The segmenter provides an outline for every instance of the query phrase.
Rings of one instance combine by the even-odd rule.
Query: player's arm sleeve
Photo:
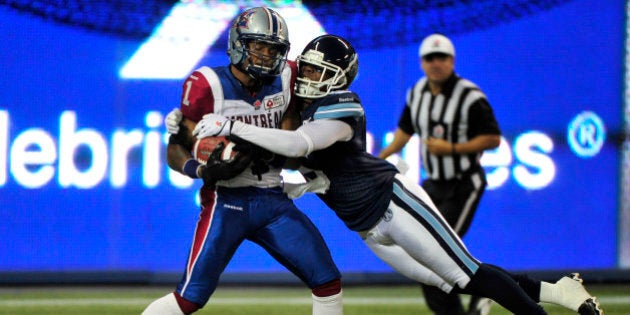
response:
[[[473,153],[495,148],[500,145],[501,137],[500,138],[501,132],[498,123],[488,102],[485,98],[481,98],[474,103],[469,110],[469,124],[468,133],[469,141],[458,148],[464,152]]]
[[[192,135],[192,131],[197,123],[206,112],[211,112],[214,108],[214,99],[211,87],[209,82],[201,72],[195,71],[185,80],[183,85],[180,106],[184,118],[180,124],[180,132],[176,135],[172,135],[169,140],[166,157],[168,166],[175,171],[185,174],[184,167],[189,160],[193,159],[191,151],[196,138]]]
[[[469,137],[486,134],[493,135],[500,135],[501,133],[499,125],[491,107],[486,98],[480,98],[470,107],[469,114]]]
[[[191,151],[196,138],[190,134],[196,123],[184,118],[181,124],[179,133],[176,135],[171,135],[167,148],[167,153],[166,157],[168,166],[172,169],[181,173],[183,173],[184,164],[192,157]]]
[[[410,108],[407,106],[405,106],[400,116],[398,123],[398,129],[399,129],[409,135],[413,135],[415,133],[414,128],[412,123],[411,114]]]
[[[263,128],[235,121],[231,133],[243,139],[253,143],[277,154],[293,158],[306,156],[314,151],[326,148],[338,141],[347,141],[351,139],[353,135],[353,131],[350,125],[340,120],[332,119],[319,119],[304,125],[293,131],[267,128]]]
[[[190,75],[183,84],[182,91],[180,108],[184,117],[194,122],[200,121],[205,114],[214,112],[214,94],[213,87],[219,89],[221,88],[217,78],[211,70],[202,68],[197,70]],[[208,77],[203,73],[208,73],[211,77]]]

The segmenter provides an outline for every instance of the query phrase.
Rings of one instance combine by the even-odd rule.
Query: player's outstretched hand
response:
[[[212,136],[229,136],[232,126],[232,121],[225,117],[214,113],[210,113],[203,116],[196,126],[192,133],[192,135],[197,137],[198,139],[207,137]]]
[[[180,129],[180,121],[181,123],[183,117],[182,113],[179,108],[175,108],[170,112],[169,112],[165,118],[164,122],[166,127],[169,134],[174,134],[174,135],[178,134],[178,133]]]

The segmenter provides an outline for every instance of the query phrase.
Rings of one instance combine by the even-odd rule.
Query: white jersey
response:
[[[193,72],[185,82],[181,108],[184,117],[193,121],[198,122],[204,115],[212,112],[249,124],[265,128],[280,128],[282,119],[291,102],[291,94],[295,68],[291,65],[287,65],[280,76],[263,85],[257,93],[253,94],[246,90],[236,78],[230,73],[229,66],[221,67],[202,67]],[[248,168],[236,177],[229,180],[218,181],[216,185],[227,187],[240,187],[251,186],[265,188],[282,186],[281,168],[272,168],[260,178]]]

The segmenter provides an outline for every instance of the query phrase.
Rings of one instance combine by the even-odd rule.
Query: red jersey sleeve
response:
[[[203,116],[208,113],[214,112],[214,98],[212,90],[206,77],[200,71],[195,71],[186,79],[183,85],[183,89],[180,107],[184,117],[195,122],[200,121]]]
[[[298,74],[297,63],[294,61],[287,60],[287,66],[289,66],[291,70],[290,85],[291,96],[289,106],[289,110],[295,108],[296,99],[294,91],[295,91],[295,87],[297,75]]]

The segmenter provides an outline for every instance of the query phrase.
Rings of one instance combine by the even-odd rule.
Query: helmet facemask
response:
[[[239,50],[242,57],[241,61],[236,64],[238,68],[255,78],[266,78],[276,76],[282,72],[286,63],[288,50],[288,46],[277,42],[271,42],[267,40],[246,37],[239,40]],[[266,52],[258,48],[265,45],[268,49]]]
[[[343,89],[343,88],[347,87],[346,71],[340,67],[332,63],[323,60],[324,56],[322,52],[314,50],[310,50],[305,53],[297,57],[297,65],[299,70],[305,65],[309,65],[315,68],[321,75],[319,80],[315,81],[302,76],[300,70],[300,75],[298,75],[296,89],[296,95],[300,97],[309,98],[320,98],[328,95],[331,91]]]

